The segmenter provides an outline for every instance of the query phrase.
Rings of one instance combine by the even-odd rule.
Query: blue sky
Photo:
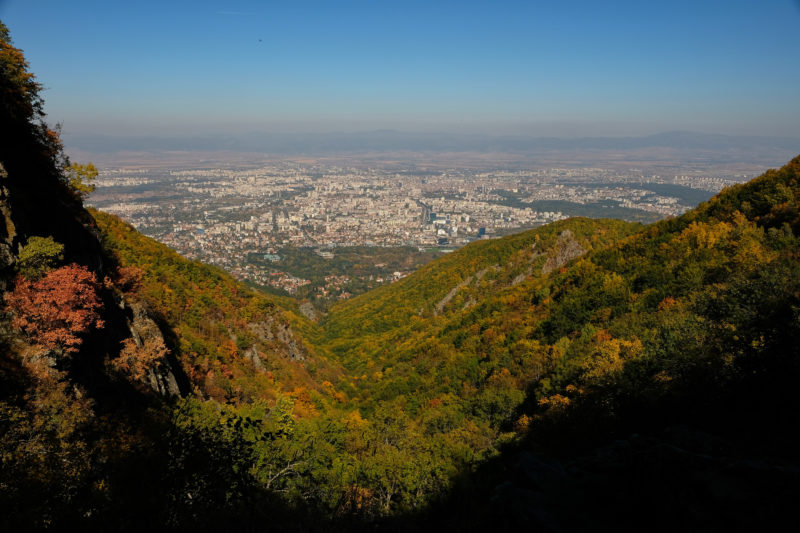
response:
[[[388,128],[412,131],[449,131],[570,136],[593,135],[634,135],[676,130],[800,137],[800,0],[627,2],[393,1],[163,1],[0,0],[0,16],[44,87],[48,120],[63,122],[66,133],[169,134],[263,131],[348,131]]]

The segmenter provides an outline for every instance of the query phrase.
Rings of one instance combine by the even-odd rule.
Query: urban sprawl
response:
[[[286,290],[291,293],[308,281],[247,260],[253,254],[276,261],[285,247],[311,247],[323,257],[333,257],[337,246],[405,246],[451,248],[476,240],[573,216],[572,209],[586,205],[634,210],[659,218],[678,215],[693,206],[672,191],[701,190],[711,194],[748,176],[669,175],[647,174],[637,169],[621,171],[597,168],[494,171],[459,169],[431,172],[347,168],[281,162],[253,169],[156,170],[152,169],[103,169],[92,197],[92,205],[130,221],[138,230],[166,244],[187,257],[222,267],[241,279]],[[673,186],[666,193],[654,185]],[[399,278],[405,273],[396,273],[386,281]]]

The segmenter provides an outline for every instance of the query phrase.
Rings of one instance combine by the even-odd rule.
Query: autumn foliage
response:
[[[7,304],[14,316],[13,325],[26,333],[33,342],[49,349],[60,350],[66,354],[76,353],[83,342],[83,337],[93,328],[102,328],[104,323],[100,316],[102,305],[98,295],[98,284],[94,274],[85,267],[73,264],[51,271],[40,280],[32,282],[24,278],[18,277],[15,290],[7,294],[5,298]]]
[[[728,189],[685,215],[643,228],[619,221],[564,220],[507,238],[472,243],[398,282],[335,305],[323,320],[311,324],[295,313],[297,303],[249,290],[218,269],[184,259],[110,215],[94,213],[107,255],[102,263],[122,265],[103,280],[105,294],[125,305],[107,310],[111,325],[133,319],[132,337],[123,341],[111,326],[95,354],[98,362],[138,383],[132,388],[85,365],[61,372],[19,340],[18,329],[38,348],[68,357],[80,350],[93,328],[103,328],[100,284],[91,271],[75,264],[58,268],[66,255],[54,237],[31,237],[16,256],[17,277],[0,316],[0,510],[0,531],[60,530],[253,530],[268,524],[278,530],[641,530],[643,523],[660,530],[775,530],[771,516],[795,522],[799,465],[792,431],[800,403],[800,164],[800,156],[785,167]],[[46,213],[40,235],[59,235],[55,225],[69,220],[46,211],[67,201],[77,206],[75,187],[67,191],[58,137],[42,123],[39,88],[0,22],[0,122],[3,201],[14,193],[52,200],[29,218]],[[180,377],[179,361],[194,391],[166,402],[148,394],[144,383],[151,369],[166,362],[177,381]],[[551,269],[547,259],[561,254],[568,234],[586,253]],[[71,240],[62,239],[70,251],[90,250]]]
[[[123,347],[118,358],[112,362],[113,366],[121,371],[135,380],[143,380],[147,374],[148,370],[158,365],[158,364],[169,351],[161,338],[155,337],[146,340],[140,345],[135,342],[132,338],[126,339],[123,343]]]
[[[129,293],[136,292],[141,286],[145,272],[142,269],[135,266],[127,266],[117,268],[117,276],[113,283],[117,287],[125,293]]]

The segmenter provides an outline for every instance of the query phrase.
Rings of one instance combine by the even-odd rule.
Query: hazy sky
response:
[[[406,130],[571,135],[635,135],[670,130],[800,136],[800,4],[798,0],[652,1],[435,1],[384,0],[360,1],[128,1],[0,0],[0,15],[43,86],[49,121],[62,121],[67,133],[161,134],[250,131],[344,131],[390,128]]]

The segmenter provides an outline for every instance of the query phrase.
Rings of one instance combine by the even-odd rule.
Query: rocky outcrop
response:
[[[576,239],[572,231],[565,230],[559,234],[557,241],[547,254],[547,258],[542,268],[542,273],[547,274],[565,265],[570,261],[584,254],[586,251]]]
[[[464,280],[448,292],[436,305],[434,309],[434,315],[438,315],[442,313],[445,307],[455,296],[461,289],[467,286],[472,282],[473,278],[471,275]]]
[[[485,268],[475,273],[474,277],[469,276],[450,291],[448,293],[444,298],[437,303],[434,309],[434,317],[442,313],[447,305],[456,295],[459,291],[467,287],[472,283],[473,279],[477,282],[481,280],[489,270],[489,268]],[[500,265],[493,265],[491,268],[498,271],[500,269]],[[464,306],[474,305],[475,301],[471,296],[470,300],[474,303]]]
[[[128,304],[132,317],[127,323],[133,340],[140,347],[144,346],[149,343],[159,343],[163,345],[165,341],[160,329],[151,316],[148,309],[141,303],[136,302]],[[151,389],[162,396],[177,396],[181,394],[173,364],[169,357],[164,356],[158,364],[147,371],[146,382]]]
[[[255,335],[258,340],[266,342],[278,342],[281,353],[291,359],[298,362],[303,362],[306,358],[303,350],[297,340],[289,325],[283,322],[277,320],[273,317],[268,317],[264,320],[248,324],[248,329]]]
[[[305,301],[299,304],[299,309],[301,313],[306,316],[309,320],[316,321],[318,317],[318,313],[314,307],[310,302]]]
[[[510,286],[515,286],[523,282],[530,274],[530,272],[526,272],[528,273],[522,273],[517,275],[511,282]]]
[[[16,229],[11,214],[11,210],[7,200],[8,192],[4,186],[0,185],[0,291],[6,290],[6,281],[16,260],[14,252],[14,238],[16,235]],[[5,174],[0,165],[0,178]]]
[[[279,323],[277,337],[280,342],[285,346],[287,355],[293,360],[298,361],[305,361],[305,356],[298,343],[296,338],[293,333],[290,326],[283,323]]]
[[[244,358],[252,363],[256,371],[263,373],[267,371],[267,370],[261,359],[258,351],[255,345],[254,345],[249,348],[242,354]]]

